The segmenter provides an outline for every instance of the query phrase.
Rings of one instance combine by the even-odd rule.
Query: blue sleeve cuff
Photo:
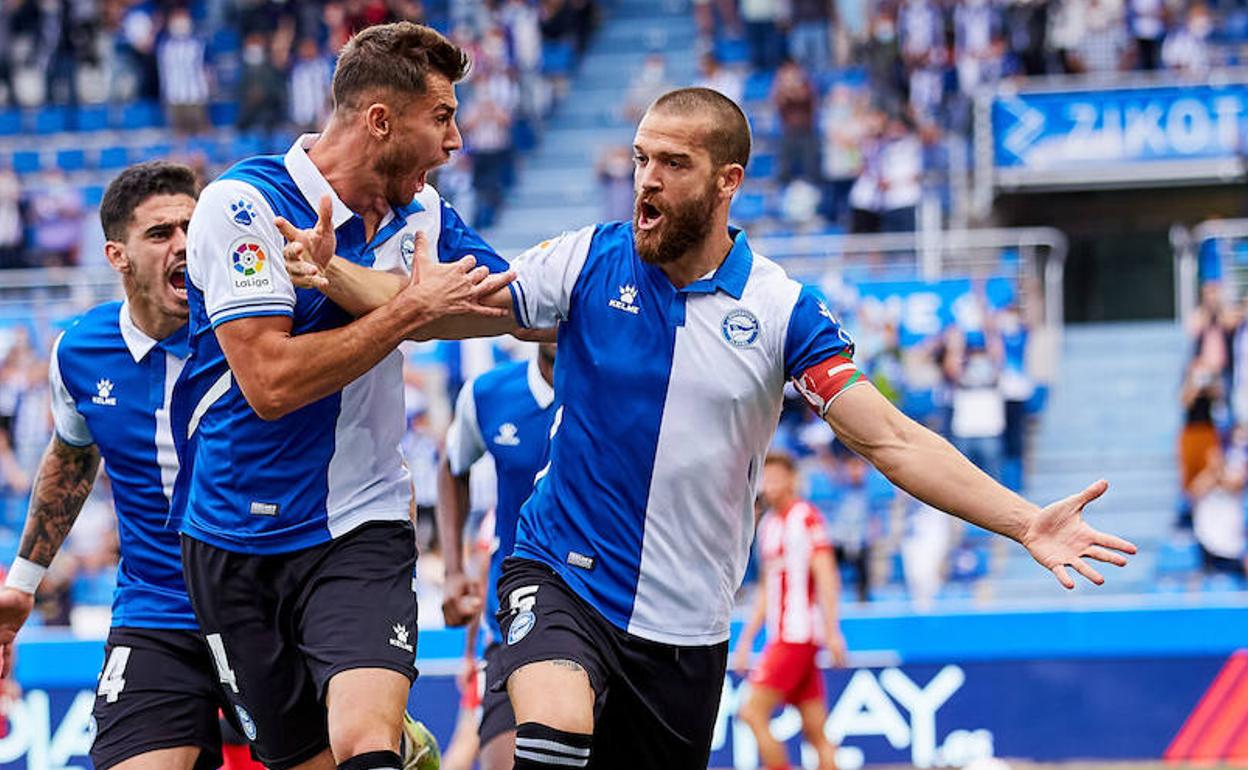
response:
[[[516,280],[507,285],[511,295],[514,318],[521,327],[528,329],[532,327],[525,314],[525,308],[523,300],[523,289]]]
[[[231,321],[249,317],[280,316],[293,317],[293,310],[289,308],[262,307],[254,309],[246,309],[235,312],[222,315],[211,320],[211,327],[214,329],[223,324]]]

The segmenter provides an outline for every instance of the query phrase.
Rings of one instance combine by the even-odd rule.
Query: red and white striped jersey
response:
[[[758,535],[766,595],[766,626],[768,639],[798,644],[823,642],[823,619],[816,600],[815,584],[810,567],[811,558],[818,551],[832,547],[822,514],[806,501],[797,501],[784,511],[771,510],[760,521]]]

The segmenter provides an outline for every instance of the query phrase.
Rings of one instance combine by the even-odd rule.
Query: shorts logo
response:
[[[272,290],[272,281],[269,275],[268,257],[263,246],[253,239],[244,237],[237,240],[230,246],[229,258],[231,265],[232,288],[235,295],[250,295],[267,293]]]
[[[535,614],[530,610],[525,610],[516,615],[512,622],[508,632],[508,645],[513,645],[525,638],[535,625],[536,621]]]
[[[257,727],[247,711],[240,705],[235,705],[235,711],[243,731],[248,740],[255,741],[257,734]]]
[[[410,653],[414,653],[414,647],[409,641],[409,631],[403,624],[397,623],[392,626],[393,637],[388,641],[390,645]]]
[[[749,311],[742,308],[729,312],[722,321],[722,332],[725,340],[734,347],[743,348],[751,345],[758,339],[760,328],[759,320]]]
[[[410,270],[414,259],[416,238],[414,234],[408,233],[403,235],[400,244],[400,252],[405,267]]]
[[[242,226],[249,226],[253,223],[255,215],[254,208],[250,202],[244,199],[240,199],[229,206],[233,221]]]

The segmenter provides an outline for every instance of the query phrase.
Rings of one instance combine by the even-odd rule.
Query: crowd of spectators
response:
[[[1248,478],[1248,303],[1228,298],[1222,281],[1208,279],[1202,286],[1200,303],[1185,324],[1191,347],[1180,391],[1183,423],[1177,446],[1182,494],[1178,522],[1180,530],[1191,530],[1200,552],[1202,570],[1209,574],[1227,574],[1241,578],[1248,575],[1248,511],[1244,491]]]
[[[969,152],[973,99],[980,91],[1021,76],[1122,73],[1163,69],[1199,78],[1213,66],[1237,62],[1248,12],[1239,3],[1212,7],[1196,0],[712,0],[693,0],[693,10],[704,56],[702,84],[720,90],[746,107],[766,152],[774,154],[774,171],[761,173],[781,187],[778,219],[785,230],[827,225],[855,232],[914,231],[921,200],[929,199],[949,211],[950,142],[963,143],[962,158]],[[769,95],[741,94],[742,82],[771,82]],[[790,205],[810,198],[814,189],[816,206]],[[733,77],[718,74],[722,69],[736,70]]]

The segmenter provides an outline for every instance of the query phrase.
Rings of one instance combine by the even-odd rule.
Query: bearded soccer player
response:
[[[757,534],[762,573],[753,613],[741,635],[732,661],[734,670],[744,673],[748,668],[750,650],[756,634],[766,622],[767,642],[760,661],[750,674],[748,693],[737,714],[752,730],[758,745],[764,770],[789,770],[785,746],[773,737],[769,728],[773,711],[782,704],[794,705],[800,714],[803,735],[817,753],[819,770],[835,770],[835,748],[823,733],[827,712],[822,674],[815,659],[819,650],[826,647],[835,665],[845,666],[846,648],[839,627],[837,610],[840,582],[832,546],[821,512],[797,496],[798,472],[791,456],[770,453],[764,461],[761,499],[767,510],[760,522]]]
[[[465,53],[431,28],[404,22],[367,28],[349,41],[340,54],[333,82],[334,111],[323,134],[300,137],[286,154],[245,159],[205,189],[189,228],[187,261],[191,356],[173,406],[188,428],[174,508],[184,502],[183,563],[191,601],[231,704],[260,760],[271,769],[397,770],[400,726],[416,669],[417,603],[410,583],[417,553],[408,513],[412,483],[399,451],[404,425],[402,355],[395,349],[404,338],[433,334],[437,324],[509,314],[477,301],[510,281],[505,264],[425,182],[427,174],[460,147],[454,86],[468,67]],[[353,320],[353,307],[330,301],[318,292],[294,290],[279,256],[296,227],[309,227],[315,241],[329,243],[363,270],[410,270],[417,278],[373,312]]]
[[[633,221],[593,225],[540,244],[514,261],[516,280],[487,303],[512,309],[513,317],[480,324],[497,333],[558,326],[559,360],[551,456],[519,518],[514,556],[505,563],[498,587],[503,635],[497,686],[507,688],[517,720],[515,768],[621,767],[706,768],[725,670],[733,595],[742,579],[753,534],[755,487],[781,409],[784,383],[791,380],[843,441],[917,499],[1018,541],[1068,589],[1074,586],[1068,566],[1098,584],[1104,581],[1085,558],[1123,565],[1134,545],[1086,525],[1080,511],[1108,488],[1104,481],[1041,509],[996,483],[941,438],[906,418],[862,377],[852,359],[852,341],[815,290],[791,280],[777,264],[754,252],[742,232],[728,225],[729,206],[742,183],[751,145],[747,118],[732,101],[709,89],[691,88],[666,93],[650,106],[634,135],[636,206]],[[301,256],[301,280],[323,282],[346,261],[322,251]],[[378,297],[393,295],[402,282],[394,276],[367,275]]]

